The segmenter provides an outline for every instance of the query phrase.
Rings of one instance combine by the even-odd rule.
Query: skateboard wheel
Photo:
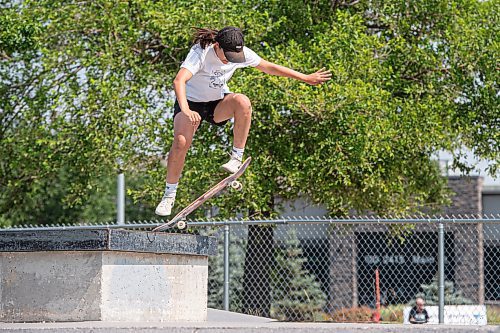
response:
[[[243,186],[241,182],[237,181],[232,181],[230,184],[230,186],[234,189],[240,191],[238,190],[242,190]]]
[[[177,225],[178,229],[182,230],[186,228],[187,227],[187,223],[184,221],[180,221],[176,223],[178,224]]]

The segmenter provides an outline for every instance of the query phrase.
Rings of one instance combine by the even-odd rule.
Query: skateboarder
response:
[[[330,79],[331,75],[330,71],[323,68],[311,74],[304,74],[289,68],[266,61],[244,45],[244,37],[241,30],[235,27],[226,27],[220,30],[202,29],[196,29],[194,43],[174,80],[174,88],[176,96],[176,101],[174,105],[174,140],[168,156],[166,187],[161,201],[154,212],[159,216],[170,216],[175,200],[178,183],[184,164],[186,155],[196,131],[202,120],[217,126],[223,126],[230,119],[234,118],[233,137],[233,144],[230,160],[220,167],[230,173],[236,172],[241,165],[244,151],[250,127],[252,110],[249,98],[242,93],[232,93],[228,88],[227,83],[236,69],[251,66],[265,73],[297,79],[311,85],[321,84]]]

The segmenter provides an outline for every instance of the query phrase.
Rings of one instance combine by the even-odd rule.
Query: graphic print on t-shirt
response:
[[[222,88],[225,84],[224,76],[225,72],[226,71],[220,70],[213,70],[210,76],[210,80],[209,87],[214,89],[218,89]]]
[[[415,316],[415,321],[420,322],[426,322],[425,314],[423,313],[417,313]]]
[[[198,42],[191,49],[181,67],[190,71],[193,76],[186,83],[186,96],[189,101],[198,102],[205,102],[218,100],[223,98],[224,94],[232,92],[226,84],[231,78],[236,69],[243,68],[250,66],[255,67],[259,65],[261,59],[257,54],[247,47],[242,48],[245,54],[246,63],[233,63],[229,62],[225,64],[219,59],[214,49],[214,45],[210,45],[203,50]]]

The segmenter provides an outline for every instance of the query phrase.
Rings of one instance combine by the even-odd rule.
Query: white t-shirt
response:
[[[227,83],[237,68],[243,68],[249,66],[255,67],[259,65],[261,58],[255,52],[244,46],[243,53],[244,51],[246,61],[243,63],[233,63],[223,64],[216,54],[213,45],[208,46],[203,50],[199,44],[195,44],[191,49],[181,67],[187,69],[193,74],[192,78],[186,82],[186,96],[188,100],[195,102],[207,102],[222,99],[225,93],[230,93]]]

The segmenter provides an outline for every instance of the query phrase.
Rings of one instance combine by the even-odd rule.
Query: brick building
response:
[[[323,282],[323,288],[330,298],[330,307],[347,307],[374,304],[373,282],[373,269],[378,266],[381,277],[382,301],[388,303],[405,303],[411,300],[423,284],[430,284],[437,273],[438,230],[436,223],[422,223],[417,225],[405,242],[388,244],[387,237],[390,227],[386,224],[360,224],[338,231],[330,232],[326,229],[322,232],[317,232],[315,237],[324,237],[320,243],[318,238],[311,240],[309,236],[301,237],[303,242],[309,242],[308,247],[318,244],[329,249],[321,255],[328,256],[330,263],[328,272],[315,272],[320,275],[329,277],[327,282]],[[459,291],[463,297],[477,304],[499,303],[500,299],[500,289],[497,279],[500,274],[500,235],[499,224],[457,223],[445,223],[445,280],[453,282],[455,290]],[[457,176],[448,176],[448,186],[454,194],[451,206],[443,208],[442,214],[450,216],[488,214],[500,214],[500,191],[494,186],[484,186],[483,178],[478,176],[461,177]],[[327,213],[320,207],[309,206],[303,202],[295,202],[283,215],[321,216]]]
[[[401,244],[394,243],[389,245],[387,236],[389,226],[376,224],[355,226],[345,233],[334,232],[330,234],[330,257],[332,261],[330,269],[330,291],[332,306],[346,306],[373,305],[373,270],[378,267],[381,277],[381,290],[384,303],[405,303],[411,300],[423,284],[430,284],[437,273],[437,224],[416,224],[411,235]],[[455,290],[459,291],[463,297],[477,304],[481,304],[498,301],[496,281],[499,266],[498,247],[498,224],[494,226],[475,223],[445,223],[445,279],[454,283]],[[477,215],[483,213],[483,179],[479,177],[454,177],[449,177],[448,187],[455,193],[450,206],[443,209],[443,215]]]

